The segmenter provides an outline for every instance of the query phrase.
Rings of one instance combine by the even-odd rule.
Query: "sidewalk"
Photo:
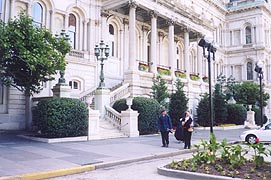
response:
[[[170,143],[169,148],[161,148],[161,135],[154,135],[142,136],[135,138],[125,138],[101,140],[92,141],[74,142],[48,144],[25,139],[16,136],[24,132],[0,132],[0,175],[0,179],[4,179],[4,177],[13,177],[24,174],[44,172],[45,174],[52,173],[51,177],[65,173],[78,172],[77,170],[92,170],[94,166],[90,166],[94,164],[98,166],[95,167],[103,167],[126,163],[147,159],[171,156],[177,155],[190,152],[190,150],[183,150],[183,143],[178,143],[172,134],[170,134]],[[223,138],[227,138],[229,142],[239,140],[239,134],[245,129],[233,129],[229,130],[213,130],[220,142]],[[192,138],[192,144],[198,144],[202,138],[205,139],[209,139],[209,131],[203,130],[194,130]]]

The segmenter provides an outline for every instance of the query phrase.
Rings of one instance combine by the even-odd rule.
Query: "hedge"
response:
[[[232,123],[238,125],[243,125],[247,117],[247,111],[245,107],[239,104],[227,104],[227,108],[228,114],[227,119],[227,123]]]
[[[86,136],[88,129],[88,113],[87,106],[81,101],[77,99],[65,98],[53,98],[51,99],[41,100],[33,110],[33,124],[40,132],[42,137],[55,138],[65,137]]]
[[[138,120],[138,128],[140,135],[149,134],[155,133],[157,129],[157,120],[159,115],[160,107],[159,103],[154,99],[142,97],[135,97],[133,100],[133,105],[130,107],[134,110],[138,111],[139,115]],[[117,101],[116,101],[113,106],[114,109],[119,112],[126,110],[129,107],[126,105],[126,101],[125,99],[121,99]]]

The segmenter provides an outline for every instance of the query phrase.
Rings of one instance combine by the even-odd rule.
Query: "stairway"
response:
[[[91,140],[106,139],[120,138],[127,137],[129,137],[125,135],[121,132],[109,122],[103,119],[100,119],[99,124],[99,133],[97,135],[93,136],[92,135],[89,139]]]

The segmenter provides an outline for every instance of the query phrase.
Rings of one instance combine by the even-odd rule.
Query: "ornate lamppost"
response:
[[[208,61],[208,73],[209,91],[209,106],[210,112],[209,116],[210,120],[210,133],[213,133],[213,109],[212,94],[211,77],[211,54],[212,52],[213,60],[215,60],[215,53],[217,49],[217,47],[209,41],[208,40],[203,38],[199,41],[198,45],[203,48],[203,55]],[[208,53],[206,57],[205,50],[206,49]]]
[[[94,49],[95,53],[95,55],[98,61],[101,61],[100,65],[101,65],[100,79],[100,83],[99,84],[98,89],[103,89],[105,88],[104,77],[103,67],[104,65],[104,60],[108,60],[107,59],[109,55],[109,48],[107,44],[106,46],[103,40],[101,40],[101,42],[97,45],[96,45]]]
[[[59,39],[64,38],[65,41],[69,41],[70,40],[69,35],[64,31],[66,30],[61,30],[61,33],[60,34],[56,34],[55,36],[57,40],[61,40]],[[60,77],[58,80],[58,84],[65,85],[66,85],[66,81],[64,77],[65,73],[65,70],[61,70],[59,71]]]
[[[263,71],[263,67],[264,65],[262,61],[258,61],[256,64],[254,71],[258,73],[258,75],[260,83],[260,112],[261,116],[260,121],[260,125],[262,128],[263,124],[263,100],[262,87]]]

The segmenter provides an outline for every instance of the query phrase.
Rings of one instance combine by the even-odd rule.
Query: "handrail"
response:
[[[86,102],[87,95],[88,96],[92,96],[93,97],[94,96],[96,91],[96,87],[93,87],[91,88],[86,91],[85,91],[79,95],[79,99],[84,102]]]
[[[129,83],[126,83],[124,84],[120,87],[111,92],[110,93],[110,105],[114,105],[112,104],[117,100],[121,98],[128,97],[130,96],[129,89]]]
[[[106,105],[105,106],[105,120],[108,120],[109,121],[120,130],[121,130],[121,114],[111,107]]]

